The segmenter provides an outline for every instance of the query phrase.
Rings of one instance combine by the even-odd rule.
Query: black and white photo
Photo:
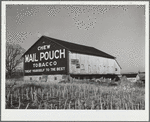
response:
[[[90,1],[86,2],[76,1],[72,2],[66,1],[62,2],[30,1],[31,2],[23,1],[2,1],[2,44],[1,49],[2,69],[1,88],[2,90],[1,97],[2,120],[20,120],[43,121],[48,120],[55,121],[61,120],[66,121],[70,120],[77,121],[115,121],[141,121],[148,120],[149,102],[148,98],[149,94],[149,39],[149,2],[135,1],[127,2],[123,1],[117,2],[110,1],[102,2]]]

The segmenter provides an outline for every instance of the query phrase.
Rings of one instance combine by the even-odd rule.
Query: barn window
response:
[[[57,77],[54,77],[54,80],[57,80]]]
[[[79,60],[77,59],[71,59],[71,64],[79,64]]]
[[[117,71],[117,68],[115,68],[115,71]]]
[[[80,64],[76,64],[76,68],[80,68]]]
[[[30,77],[30,80],[32,80],[32,77]]]
[[[81,64],[81,69],[84,70],[85,68],[84,69],[84,64]]]

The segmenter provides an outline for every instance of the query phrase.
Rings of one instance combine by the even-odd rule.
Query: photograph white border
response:
[[[1,26],[2,28],[1,33],[2,31],[1,52],[1,120],[4,121],[148,121],[149,119],[149,2],[147,1],[107,1],[103,2],[97,1],[70,1],[54,1],[56,2],[48,1],[2,1],[1,13],[2,13],[1,19],[2,21]],[[145,110],[20,110],[12,109],[14,110],[6,109],[5,108],[5,66],[6,36],[6,5],[8,5],[9,4],[15,5],[20,4],[25,5],[29,4],[36,5],[54,5],[52,4],[59,5],[145,5],[145,24],[146,22],[145,31],[145,71],[146,75],[145,94]]]

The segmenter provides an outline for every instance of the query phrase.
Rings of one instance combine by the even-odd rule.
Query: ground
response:
[[[109,109],[116,110],[116,109],[121,110],[127,109],[136,110],[144,110],[145,108],[145,89],[144,85],[139,84],[130,82],[125,79],[121,79],[118,83],[119,84],[111,84],[107,81],[99,83],[97,82],[91,82],[84,80],[73,80],[70,84],[69,82],[63,83],[52,83],[46,82],[32,81],[34,82],[29,81],[23,82],[25,81],[18,81],[14,82],[14,80],[6,80],[6,109],[90,109],[88,110],[94,109],[105,110]]]

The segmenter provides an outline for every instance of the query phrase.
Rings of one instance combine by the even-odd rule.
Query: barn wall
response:
[[[119,66],[115,60],[114,59],[114,63],[115,67],[114,65],[115,69],[115,74],[120,74],[121,70]]]
[[[63,80],[64,79],[68,78],[67,77],[66,75],[38,75],[36,76],[24,76],[24,81],[37,81],[46,82],[57,83]]]
[[[114,59],[111,59],[95,56],[82,54],[69,52],[69,73],[72,74],[120,74],[120,68]],[[116,70],[117,67],[117,72]]]
[[[67,74],[68,72],[67,62],[68,60],[68,50],[64,47],[50,40],[46,40],[45,38],[41,38],[25,53],[24,58],[24,75],[27,76],[36,75],[40,75],[45,74],[43,75],[56,74]]]

